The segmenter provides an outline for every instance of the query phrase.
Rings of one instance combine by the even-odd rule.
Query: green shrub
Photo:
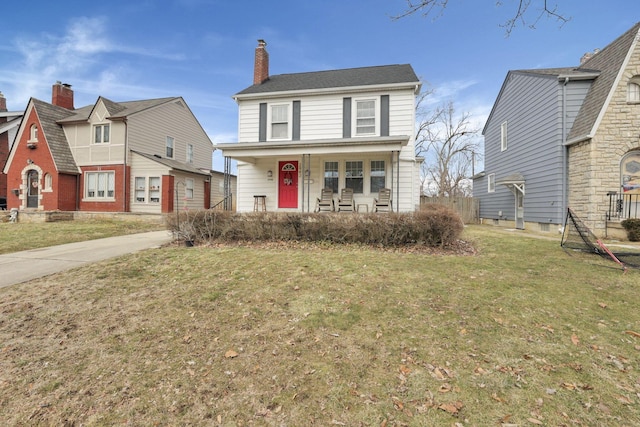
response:
[[[626,219],[621,222],[621,224],[626,231],[628,240],[636,242],[636,241],[640,241],[640,219]]]
[[[308,241],[338,243],[354,243],[392,247],[413,244],[432,246],[445,246],[453,243],[462,235],[463,223],[455,211],[440,205],[433,205],[428,208],[412,213],[371,213],[367,214],[329,213],[316,213],[310,214],[276,212],[272,213],[250,213],[242,214],[212,210],[187,211],[168,216],[167,221],[169,229],[177,239],[200,242],[227,241]]]

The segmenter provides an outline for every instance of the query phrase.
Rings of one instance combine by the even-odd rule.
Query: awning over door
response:
[[[525,180],[523,175],[518,173],[514,173],[496,181],[496,185],[503,185],[510,189],[514,194],[518,190],[523,196],[525,193]]]

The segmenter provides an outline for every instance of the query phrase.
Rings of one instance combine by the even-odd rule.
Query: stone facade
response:
[[[631,78],[640,75],[640,48],[636,45],[625,68],[619,75],[605,111],[597,125],[597,129],[592,139],[574,145],[569,148],[569,205],[593,232],[598,236],[606,234],[606,215],[609,201],[607,191],[621,191],[621,158],[630,151],[640,149],[640,103],[628,102],[628,84]]]

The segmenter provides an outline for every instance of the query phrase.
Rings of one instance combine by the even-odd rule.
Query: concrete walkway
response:
[[[0,288],[20,283],[91,263],[147,249],[159,247],[173,240],[168,230],[158,231],[135,234],[79,242],[0,255]]]

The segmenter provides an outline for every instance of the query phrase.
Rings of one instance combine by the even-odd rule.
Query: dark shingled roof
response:
[[[135,153],[141,156],[175,170],[177,170],[194,174],[207,175],[207,177],[210,173],[203,171],[188,164],[177,161],[172,159],[164,158],[158,155],[154,155],[132,150]]]
[[[57,122],[75,113],[73,111],[32,98],[32,102],[38,117],[42,128],[41,130],[47,142],[58,172],[63,173],[78,174],[80,171],[76,164],[62,128]]]
[[[568,136],[568,140],[584,137],[590,134],[612,88],[618,74],[640,28],[640,21],[633,26],[633,27],[580,66],[576,70],[593,70],[600,71],[600,75],[594,81],[585,99]]]
[[[142,111],[165,103],[181,99],[178,97],[170,97],[135,101],[115,102],[100,96],[111,118],[126,117]],[[72,111],[72,115],[59,121],[59,123],[69,123],[88,120],[88,119],[98,102],[95,104],[89,105]]]
[[[244,95],[277,92],[338,88],[409,83],[410,84],[419,84],[420,82],[410,64],[402,64],[335,70],[275,75],[271,76],[263,83],[250,86],[235,95]]]

